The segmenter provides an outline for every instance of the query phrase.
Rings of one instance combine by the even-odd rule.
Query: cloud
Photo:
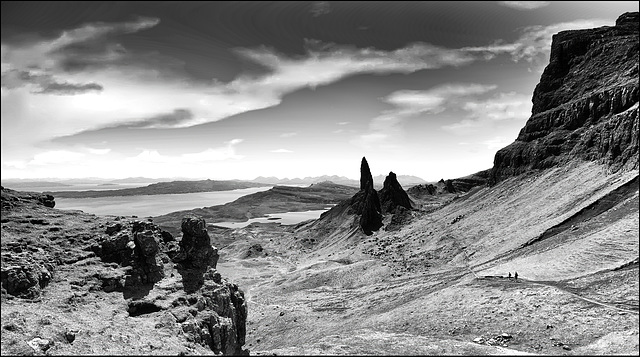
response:
[[[531,10],[541,8],[550,5],[551,1],[499,1],[498,4],[519,10]]]
[[[457,134],[470,133],[476,131],[481,128],[485,128],[493,123],[504,121],[525,120],[531,115],[532,104],[529,96],[512,92],[498,93],[492,97],[484,100],[469,100],[461,104],[460,108],[466,112],[464,119],[458,122],[442,126],[442,129]]]
[[[528,62],[532,62],[536,60],[542,60],[546,61],[549,54],[553,35],[561,31],[592,28],[603,26],[610,25],[610,21],[597,19],[589,20],[578,20],[570,22],[566,22],[545,26],[531,26],[521,29],[521,34],[517,40],[511,43],[505,43],[501,40],[487,46],[467,47],[461,49],[461,51],[471,54],[481,55],[485,60],[489,60],[500,54],[506,54],[511,56],[513,61],[517,62],[524,60]]]
[[[99,92],[103,90],[102,86],[96,83],[79,84],[75,84],[66,82],[62,83],[52,82],[44,86],[41,91],[35,93],[45,94],[68,95],[72,95],[94,91]]]
[[[143,129],[154,128],[166,128],[173,127],[193,118],[193,114],[189,109],[179,108],[181,109],[176,109],[169,113],[159,114],[143,120],[133,121],[129,123],[121,124],[111,127],[122,127]]]
[[[269,152],[276,153],[292,153],[293,151],[286,149],[282,149],[282,148],[280,149],[272,150]]]
[[[514,139],[509,139],[505,137],[501,136],[499,136],[483,141],[482,144],[486,146],[490,151],[495,151],[504,147],[512,143]]]
[[[285,138],[293,137],[294,136],[298,135],[298,133],[296,132],[288,132],[280,134],[280,137]]]
[[[113,36],[145,30],[158,25],[159,19],[141,18],[131,22],[86,24],[77,28],[61,32],[57,37],[2,44],[2,144],[3,160],[12,160],[23,153],[26,145],[49,141],[53,138],[101,128],[121,125],[138,129],[161,128],[182,128],[221,120],[240,113],[276,106],[286,94],[305,88],[327,85],[357,74],[411,73],[422,70],[465,66],[477,61],[485,61],[500,55],[510,55],[515,61],[526,60],[548,53],[551,34],[563,29],[594,27],[599,21],[586,21],[525,28],[516,42],[498,42],[483,46],[452,49],[421,42],[412,43],[394,50],[383,50],[306,40],[304,54],[288,55],[266,47],[236,49],[234,53],[266,68],[268,72],[258,75],[240,75],[229,82],[195,83],[183,77],[167,77],[148,56],[133,52],[110,40]],[[370,131],[362,136],[363,144],[382,137],[389,143],[401,136],[400,128],[405,117],[421,113],[434,113],[450,104],[449,100],[462,95],[449,88],[427,93],[405,91],[389,96],[386,101],[395,109],[383,113],[370,124]],[[16,134],[30,132],[28,137]],[[152,65],[143,65],[148,59]]]
[[[96,83],[86,83],[82,84],[65,82],[57,82],[52,75],[33,70],[8,70],[2,73],[2,88],[11,89],[27,86],[32,89],[31,93],[40,94],[71,95],[80,94],[94,91],[99,92],[103,90],[102,86]]]
[[[12,177],[86,177],[90,176],[113,177],[123,172],[130,176],[161,177],[174,176],[181,172],[198,172],[209,173],[211,165],[241,160],[245,157],[236,152],[237,146],[244,140],[240,139],[233,139],[218,147],[212,147],[202,151],[177,155],[165,155],[154,149],[143,149],[135,156],[125,157],[109,149],[99,149],[84,147],[80,147],[75,150],[49,150],[37,153],[27,160],[2,160],[2,166],[3,176]]]
[[[392,93],[381,100],[393,105],[393,109],[384,111],[381,115],[371,120],[369,127],[369,131],[355,139],[353,143],[364,148],[370,148],[376,145],[385,144],[389,147],[396,147],[390,141],[396,141],[403,136],[401,126],[404,120],[410,117],[424,113],[435,114],[442,112],[448,109],[459,107],[462,100],[470,96],[480,95],[496,89],[496,85],[487,85],[471,83],[464,84],[458,83],[452,83],[439,86],[426,90],[401,90]]]
[[[317,17],[328,14],[331,12],[331,5],[326,1],[318,1],[313,3],[312,3],[310,11],[313,17]]]
[[[463,52],[423,43],[415,43],[393,51],[386,51],[369,48],[359,48],[349,45],[340,45],[307,40],[306,45],[306,52],[304,56],[292,57],[279,53],[272,49],[264,47],[253,49],[236,49],[238,54],[269,69],[270,73],[260,76],[241,76],[227,85],[229,92],[263,95],[279,98],[284,94],[306,87],[310,88],[335,82],[348,76],[364,73],[410,73],[420,70],[464,65],[474,61],[473,56]]]

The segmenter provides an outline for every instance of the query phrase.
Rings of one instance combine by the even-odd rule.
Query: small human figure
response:
[[[517,281],[518,277],[518,273],[516,272],[515,271],[514,278],[515,276],[515,281]]]
[[[510,271],[508,274],[508,275],[509,280],[512,276]]]

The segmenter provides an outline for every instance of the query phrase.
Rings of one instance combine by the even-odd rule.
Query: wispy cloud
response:
[[[532,10],[540,8],[545,7],[552,3],[549,1],[499,1],[498,3],[501,5],[519,10]]]
[[[509,139],[505,137],[501,136],[499,136],[483,141],[482,144],[486,146],[490,151],[495,151],[504,147],[508,145],[513,142],[513,139]]]
[[[237,153],[237,146],[244,140],[240,139],[233,139],[218,147],[212,147],[202,151],[175,155],[165,155],[154,149],[142,149],[137,155],[130,157],[123,157],[107,148],[103,149],[87,148],[77,148],[77,150],[50,150],[35,154],[28,160],[7,160],[2,162],[2,170],[7,172],[10,177],[27,177],[27,173],[34,174],[34,177],[80,177],[92,175],[107,177],[114,177],[121,173],[131,176],[139,175],[149,177],[166,177],[168,166],[175,172],[208,172],[207,164],[242,160],[244,156]],[[118,168],[118,172],[113,172],[114,168]]]
[[[293,137],[299,134],[296,132],[288,132],[280,134],[280,137],[285,138]]]
[[[442,126],[443,130],[458,134],[471,133],[481,128],[485,128],[493,123],[510,120],[519,120],[524,122],[531,114],[532,103],[529,96],[512,92],[498,93],[490,98],[483,100],[468,100],[459,107],[466,112],[464,119],[458,122]]]
[[[520,37],[515,41],[511,43],[506,43],[501,40],[487,46],[467,47],[461,49],[461,51],[483,55],[485,60],[489,60],[498,55],[505,54],[510,55],[515,62],[523,60],[530,62],[542,59],[546,61],[550,50],[553,35],[561,31],[591,28],[609,25],[613,25],[609,21],[598,19],[592,19],[590,20],[579,20],[561,23],[545,26],[530,26],[522,29]]]
[[[38,70],[8,70],[2,72],[2,85],[3,89],[12,89],[27,86],[31,89],[31,93],[40,94],[73,95],[85,93],[93,91],[99,92],[103,90],[103,86],[94,82],[78,84],[80,83],[59,82],[51,75]]]
[[[310,88],[335,82],[348,76],[364,73],[411,73],[419,70],[440,68],[448,66],[459,66],[467,64],[474,60],[473,56],[464,52],[418,42],[393,51],[386,51],[369,48],[358,48],[354,46],[332,44],[307,39],[305,56],[291,57],[266,47],[251,49],[237,49],[238,54],[268,68],[270,73],[260,76],[241,76],[227,85],[228,92],[268,95],[275,97],[306,87]]]
[[[331,13],[331,6],[329,2],[327,1],[317,1],[313,3],[312,3],[310,11],[313,17],[317,17]]]
[[[385,111],[379,116],[371,120],[369,127],[369,131],[355,139],[353,143],[364,148],[369,149],[374,146],[383,144],[390,145],[387,141],[398,138],[402,136],[401,125],[406,118],[424,113],[435,114],[442,112],[452,107],[459,107],[463,98],[480,95],[494,90],[497,86],[471,83],[463,84],[457,83],[438,86],[428,90],[399,90],[382,99],[393,105],[393,109]]]
[[[286,149],[281,148],[281,149],[272,150],[269,152],[276,153],[292,153],[293,151]]]

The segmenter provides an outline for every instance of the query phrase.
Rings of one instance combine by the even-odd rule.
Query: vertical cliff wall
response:
[[[534,92],[532,115],[520,132],[515,142],[496,153],[489,183],[494,184],[507,177],[520,174],[531,170],[549,168],[575,159],[597,161],[609,166],[612,171],[638,169],[638,89],[639,21],[638,12],[622,14],[614,25],[594,29],[566,31],[554,35],[551,48],[550,63],[545,69]]]

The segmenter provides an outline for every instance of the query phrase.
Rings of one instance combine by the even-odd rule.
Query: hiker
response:
[[[515,277],[515,281],[517,281],[518,277],[518,273],[516,271],[514,277]]]
[[[510,271],[508,274],[508,278],[510,279],[512,277]]]

